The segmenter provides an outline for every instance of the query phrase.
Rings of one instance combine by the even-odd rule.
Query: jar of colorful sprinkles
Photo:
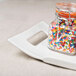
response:
[[[73,55],[76,53],[76,4],[74,3],[57,3],[56,6],[56,14],[55,12],[56,16],[56,19],[53,21],[51,23],[49,27],[49,38],[48,36],[49,44],[49,48],[53,50],[68,54]]]

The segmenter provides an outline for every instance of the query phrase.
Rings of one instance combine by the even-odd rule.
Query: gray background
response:
[[[76,71],[71,70],[58,67],[52,65],[48,65],[40,61],[34,59],[28,56],[22,52],[14,46],[7,41],[7,39],[13,36],[26,30],[30,28],[35,24],[39,23],[40,21],[44,21],[48,23],[48,25],[55,16],[54,14],[55,10],[55,4],[56,2],[60,2],[62,0],[0,0],[0,76],[76,76]],[[75,2],[75,0],[72,0],[72,2]]]

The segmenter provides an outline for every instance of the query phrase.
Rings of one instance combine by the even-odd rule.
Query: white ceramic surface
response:
[[[40,22],[40,23],[34,26],[30,29],[19,34],[7,40],[10,42],[20,49],[25,53],[33,57],[41,60],[47,63],[53,64],[56,65],[67,68],[76,70],[76,63],[75,59],[76,61],[76,56],[72,56],[64,54],[62,54],[58,52],[53,51],[49,49],[48,48],[48,38],[42,41],[42,42],[35,46],[28,42],[27,39],[33,35],[40,31],[42,31],[46,33],[48,36],[48,27],[49,25],[44,22]]]

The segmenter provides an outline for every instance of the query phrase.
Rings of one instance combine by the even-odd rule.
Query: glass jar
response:
[[[53,50],[65,53],[73,55],[76,53],[76,4],[74,3],[57,3],[56,6],[56,19],[53,21],[51,23],[49,27],[49,38],[48,36],[49,44],[49,48]]]

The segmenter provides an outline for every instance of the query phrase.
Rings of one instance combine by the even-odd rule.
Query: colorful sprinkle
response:
[[[66,52],[72,54],[70,53],[75,53],[76,47],[76,19],[73,19],[69,20],[68,18],[68,22],[62,19],[60,19],[58,23],[57,21],[55,22],[56,21],[52,22],[52,26],[49,32],[50,34],[48,35],[50,35],[49,40],[49,44],[50,48],[52,48],[56,50]],[[51,32],[52,33],[50,33],[50,32]]]

